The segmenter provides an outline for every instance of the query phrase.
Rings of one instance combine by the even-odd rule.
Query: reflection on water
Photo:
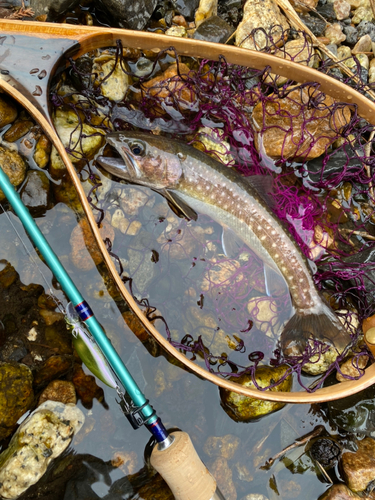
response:
[[[36,221],[68,271],[89,301],[96,315],[146,395],[158,411],[167,427],[178,427],[189,433],[202,459],[218,478],[219,484],[229,499],[240,499],[251,493],[261,493],[269,499],[282,498],[314,499],[327,488],[311,460],[303,454],[303,448],[298,448],[267,471],[259,469],[269,458],[318,425],[324,423],[324,415],[318,407],[288,405],[280,411],[258,421],[246,424],[233,422],[221,408],[218,387],[198,378],[172,363],[163,356],[153,357],[135,336],[128,340],[129,333],[118,327],[118,321],[127,306],[120,300],[114,301],[104,285],[104,271],[100,266],[90,271],[81,271],[73,266],[70,256],[71,250],[68,236],[76,225],[74,214],[65,205],[59,204]],[[78,405],[85,414],[86,420],[84,427],[74,439],[69,452],[57,459],[46,475],[23,495],[22,499],[38,498],[71,500],[104,498],[108,500],[145,498],[172,499],[171,493],[159,476],[154,476],[145,466],[143,453],[150,436],[145,428],[133,432],[117,405],[114,392],[99,381],[95,381],[103,389],[106,405],[94,398],[90,410],[79,401]],[[0,217],[1,258],[10,261],[17,271],[24,285],[39,283],[45,286],[44,281],[15,235],[3,213]],[[32,248],[22,229],[12,215],[19,232],[59,300],[67,303],[48,270]],[[223,443],[233,443],[231,450],[224,444],[216,448],[210,444],[209,437],[228,437]],[[157,248],[161,258],[153,267],[163,266],[163,251]],[[0,320],[3,321],[6,312],[0,303]],[[26,346],[32,353],[35,348],[30,341]]]

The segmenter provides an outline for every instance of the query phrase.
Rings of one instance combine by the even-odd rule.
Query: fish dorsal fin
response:
[[[176,193],[166,189],[159,192],[165,197],[173,211],[179,216],[181,215],[189,220],[193,220],[196,221],[199,215],[187,204],[179,197]]]
[[[222,237],[222,245],[224,253],[227,257],[232,258],[236,257],[238,254],[240,249],[244,246],[244,242],[237,236],[233,230],[226,226],[223,226]]]
[[[272,177],[268,175],[253,175],[255,176],[243,177],[243,180],[249,184],[259,195],[266,203],[270,208],[276,208],[276,203],[275,199],[273,195],[274,185],[274,181]]]
[[[283,295],[288,289],[288,285],[285,279],[281,273],[277,270],[264,263],[264,270],[265,286],[267,295],[270,296],[277,297]]]

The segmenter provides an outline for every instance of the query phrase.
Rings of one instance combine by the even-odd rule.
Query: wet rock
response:
[[[204,447],[204,451],[207,455],[211,457],[216,457],[218,456],[230,461],[234,456],[237,450],[240,443],[239,438],[233,435],[229,434],[228,435],[221,437],[210,436],[206,441]]]
[[[3,170],[7,175],[12,185],[16,187],[20,185],[23,181],[25,179],[27,167],[24,161],[20,155],[16,151],[12,151],[4,147],[0,146],[0,163]],[[4,200],[5,198],[3,191],[0,188],[0,202]],[[0,102],[0,121],[1,119],[1,100]]]
[[[326,22],[318,17],[313,16],[308,14],[301,14],[300,17],[302,21],[306,26],[314,35],[318,37],[322,37],[324,34],[326,26]]]
[[[158,0],[101,0],[101,3],[121,28],[126,28],[134,30],[142,30],[146,25],[155,9]]]
[[[84,407],[89,409],[92,408],[94,398],[98,399],[98,401],[102,401],[104,397],[104,393],[102,388],[97,385],[95,377],[91,375],[86,375],[81,366],[77,364],[74,367],[72,379],[77,395],[81,400]]]
[[[183,38],[187,38],[188,37],[186,28],[182,26],[172,26],[172,27],[167,29],[165,33],[166,35],[179,37]]]
[[[40,368],[37,369],[34,379],[34,382],[36,386],[48,383],[52,380],[66,374],[70,370],[72,365],[71,358],[67,356],[59,355],[57,356],[53,356],[47,359]]]
[[[335,362],[339,354],[335,347],[331,346],[325,352],[316,354],[316,355],[310,357],[310,361],[302,366],[303,371],[311,375],[319,375],[325,373],[328,369],[331,364]],[[296,351],[294,351],[295,346],[293,344],[293,339],[290,346],[290,348],[283,343],[283,347],[282,347],[284,355],[288,356],[299,355],[301,354],[301,350],[296,349]],[[313,342],[309,341],[308,340],[313,350]]]
[[[224,389],[220,388],[221,403],[224,409],[233,420],[245,422],[257,418],[275,411],[285,406],[285,403],[258,400],[254,398],[243,396],[237,393],[228,391]],[[259,387],[266,387],[279,380],[285,373],[287,367],[283,365],[279,367],[259,366],[256,371],[255,378]],[[251,375],[245,374],[238,378],[233,377],[228,380],[250,388],[255,388]],[[286,379],[274,388],[269,389],[271,392],[290,391],[292,387],[292,377],[290,374]]]
[[[226,500],[237,500],[237,492],[233,481],[232,472],[230,468],[226,459],[222,458],[217,458],[214,462],[209,468],[210,472],[215,478],[217,482],[218,487]]]
[[[52,183],[52,187],[56,203],[60,202],[66,205],[73,210],[76,214],[80,215],[84,215],[84,212],[76,190],[76,189],[69,175],[60,180],[62,181],[58,184]]]
[[[131,76],[125,72],[130,73],[130,69],[125,61],[120,62],[120,60],[116,63],[116,55],[103,53],[93,60],[92,73],[95,74],[95,84],[100,85],[101,93],[110,100],[117,101],[123,100],[131,83]]]
[[[120,230],[122,234],[125,234],[129,236],[137,235],[143,224],[139,221],[131,221],[125,217],[124,212],[120,209],[118,209],[113,213],[111,222],[112,226]]]
[[[303,89],[291,90],[287,97],[280,99],[274,95],[264,103],[258,103],[253,110],[252,117],[256,131],[263,127],[267,127],[262,136],[266,154],[272,158],[302,158],[306,160],[318,157],[324,153],[328,145],[332,143],[339,134],[342,129],[350,121],[350,112],[347,107],[331,112],[330,107],[335,101],[328,95],[321,102],[322,106],[318,109],[308,107],[307,104],[316,91],[308,87]],[[256,137],[256,146],[259,151],[257,135]],[[303,128],[302,122],[307,123]]]
[[[271,334],[278,331],[279,321],[279,313],[277,307],[277,302],[271,297],[263,296],[258,297],[254,297],[249,301],[247,305],[247,309],[251,318],[254,322],[254,325],[261,331],[267,334]]]
[[[142,324],[135,314],[131,311],[125,311],[119,319],[117,323],[120,328],[125,330],[126,339],[133,343],[137,342],[138,338],[142,343],[147,341],[150,335],[144,328]]]
[[[351,5],[345,0],[335,0],[333,4],[337,20],[342,20],[347,19],[350,15]]]
[[[369,357],[367,356],[362,356],[358,357],[350,356],[340,367],[341,373],[337,371],[336,378],[339,382],[343,382],[348,380],[347,376],[353,378],[358,378],[363,375],[363,371],[368,363]]]
[[[173,8],[174,6],[175,11],[183,16],[188,21],[193,21],[195,13],[199,5],[199,0],[172,0]]]
[[[368,34],[373,42],[375,42],[375,24],[372,22],[365,20],[359,23],[356,29],[357,29],[357,33],[359,38],[363,36]]]
[[[33,379],[31,371],[26,365],[14,363],[0,362],[0,393],[2,396],[0,400],[0,441],[11,434],[18,420],[30,407],[33,401],[34,396],[32,386]]]
[[[354,45],[357,41],[358,37],[358,33],[356,28],[353,26],[345,26],[343,29],[343,33],[345,34],[346,38],[346,43],[349,45]]]
[[[64,404],[73,404],[75,405],[77,401],[75,389],[73,383],[69,381],[58,380],[54,380],[48,384],[40,396],[38,402],[38,406],[42,405],[45,401],[53,401],[60,402]]]
[[[64,317],[63,313],[52,311],[45,309],[40,309],[40,314],[44,320],[45,324],[48,326],[53,325],[56,321],[60,321],[65,318]]]
[[[274,45],[282,42],[284,39],[284,31],[288,29],[289,25],[285,16],[281,13],[279,8],[273,0],[263,0],[259,1],[251,0],[247,0],[244,7],[243,19],[236,30],[235,45],[245,48],[260,50],[266,47],[268,35],[272,35]],[[249,35],[253,30],[261,27],[251,38]]]
[[[320,496],[318,500],[349,500],[354,498],[357,499],[361,498],[350,490],[345,484],[335,484]]]
[[[44,172],[32,170],[27,173],[26,180],[20,192],[21,199],[24,204],[29,210],[32,215],[38,217],[46,213],[51,201],[50,192],[50,183],[48,178]]]
[[[180,77],[178,73],[183,76],[189,73],[190,69],[183,63],[173,64],[160,75],[141,84],[142,93],[140,92],[133,94],[137,100],[146,99],[151,99],[150,105],[153,107],[153,111],[159,115],[166,115],[165,107],[171,106],[175,110],[174,113],[191,109],[195,109],[197,102],[197,97],[194,91],[187,86],[185,81]],[[163,102],[164,108],[159,104]]]
[[[369,483],[375,480],[375,440],[369,437],[367,437],[362,440],[357,442],[358,449],[355,453],[351,452],[347,452],[342,455],[341,465],[344,478],[350,489],[354,492],[361,492],[365,490]]]
[[[231,166],[234,162],[233,156],[230,153],[230,146],[228,142],[224,140],[224,132],[220,129],[214,129],[207,127],[200,127],[198,131],[194,141],[192,145],[196,148],[208,154],[217,160],[221,161],[224,165]]]
[[[2,94],[0,98],[0,129],[9,124],[14,122],[17,117],[17,108],[10,99]]]
[[[355,433],[361,433],[366,435],[375,437],[375,405],[374,401],[375,393],[375,388],[372,386],[363,391],[351,396],[335,401],[329,402],[328,405],[330,419],[334,424],[348,432]]]
[[[8,288],[17,280],[18,276],[18,274],[12,265],[4,260],[0,260],[0,285],[4,288]]]
[[[194,39],[201,40],[218,43],[225,43],[227,39],[231,36],[234,31],[232,27],[218,16],[211,16],[211,17],[202,22],[199,26],[195,31],[193,37]]]
[[[318,437],[311,440],[306,447],[305,450],[312,459],[318,461],[325,470],[329,470],[337,464],[341,456],[341,447],[333,438],[329,437]]]
[[[30,120],[18,120],[5,132],[4,136],[4,140],[8,142],[15,142],[28,133],[30,130],[34,125],[34,123]]]
[[[43,133],[37,142],[33,158],[39,168],[45,168],[49,161],[51,153],[52,147],[51,143],[47,137]]]
[[[195,24],[196,28],[200,26],[199,25],[212,16],[216,16],[217,12],[218,0],[200,0],[198,9],[197,10],[195,14]]]
[[[318,4],[318,0],[301,0],[303,1],[297,0],[298,1],[291,0],[291,2],[290,2],[297,12],[302,13],[310,12],[316,8]]]
[[[357,9],[356,9],[352,18],[352,23],[354,24],[358,24],[361,22],[366,21],[368,22],[373,20],[373,15],[372,10],[368,7],[367,7],[362,6]]]
[[[66,166],[62,159],[57,151],[57,150],[53,145],[50,158],[51,161],[49,170],[51,174],[54,179],[58,180],[66,176],[67,170]]]
[[[132,243],[132,248],[128,248],[129,266],[129,275],[133,278],[136,288],[140,294],[144,293],[154,277],[156,272],[155,264],[152,260],[152,251],[157,245],[153,237],[150,233],[144,231],[140,231],[137,236],[134,237],[134,243]]]
[[[65,322],[60,322],[45,328],[45,341],[47,345],[51,346],[51,348],[55,349],[55,352],[59,354],[72,354],[72,340],[71,335],[67,329]]]
[[[46,471],[49,464],[68,447],[74,434],[78,432],[84,423],[84,415],[76,406],[48,401],[35,410],[21,425],[12,439],[8,447],[0,456],[0,494],[4,497],[10,499],[16,499],[27,489],[38,481]]]
[[[346,40],[346,35],[342,32],[342,28],[340,24],[338,23],[333,23],[335,24],[328,25],[326,28],[325,33],[325,37],[326,37],[330,40],[332,44],[336,44],[338,45],[342,42]]]
[[[204,240],[204,234],[200,227],[190,226],[185,226],[185,227],[174,230],[172,226],[170,230],[166,232],[168,240],[165,243],[165,235],[162,233],[157,241],[163,245],[162,251],[172,259],[181,260],[198,256],[202,247]]]
[[[98,150],[101,146],[103,142],[103,137],[104,131],[93,127],[85,123],[81,124],[77,114],[73,111],[64,111],[57,107],[53,121],[58,135],[65,148],[69,148],[70,152],[69,156],[72,162],[76,163],[82,159],[82,157],[87,157],[91,158]]]
[[[352,51],[353,54],[357,53],[366,52],[371,52],[372,50],[372,42],[371,37],[367,34],[368,35],[363,35],[358,41],[354,47]]]
[[[78,2],[77,0],[30,0],[28,5],[34,12],[34,18],[41,16],[46,16],[45,19],[47,21],[54,21],[59,15],[63,13],[69,9],[73,8]]]
[[[72,231],[70,239],[71,250],[70,257],[73,263],[77,269],[88,271],[92,269],[103,261],[102,255],[98,247],[89,225],[86,219],[81,219],[76,227]],[[99,231],[104,241],[108,237],[112,242],[115,236],[114,231],[110,224],[105,219],[100,226]]]

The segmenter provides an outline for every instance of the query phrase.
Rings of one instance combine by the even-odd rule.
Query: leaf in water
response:
[[[275,476],[273,474],[272,476],[269,480],[269,485],[272,491],[273,491],[279,496],[280,494],[277,487],[276,480]]]

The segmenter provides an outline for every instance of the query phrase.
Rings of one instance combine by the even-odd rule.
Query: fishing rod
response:
[[[103,330],[90,307],[73,282],[40,230],[0,165],[0,187],[32,241],[39,250],[48,266],[60,284],[70,301],[66,310],[67,322],[72,326],[74,338],[73,342],[87,367],[105,383],[116,390],[120,399],[119,405],[133,428],[137,429],[144,425],[150,431],[156,442],[151,454],[151,464],[162,476],[169,486],[177,500],[225,500],[218,488],[215,480],[200,459],[187,433],[181,431],[168,433],[161,420],[134,380]],[[112,371],[123,386],[123,391],[112,374]]]

